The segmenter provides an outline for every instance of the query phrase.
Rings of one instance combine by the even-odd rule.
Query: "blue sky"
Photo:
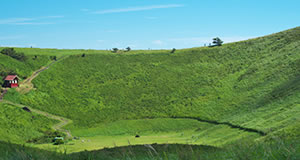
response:
[[[94,49],[125,48],[129,46],[134,49],[151,49],[187,48],[201,46],[210,42],[212,38],[217,36],[227,43],[242,40],[273,33],[299,26],[300,24],[300,0],[216,0],[212,1],[192,0],[0,0],[0,46],[32,47],[49,48],[63,48]]]

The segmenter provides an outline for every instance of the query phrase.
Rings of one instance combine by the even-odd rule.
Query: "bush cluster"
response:
[[[25,57],[24,53],[20,52],[22,53],[18,53],[13,49],[15,48],[4,48],[4,49],[0,51],[0,53],[11,57],[20,61],[25,61],[26,59],[26,55]]]

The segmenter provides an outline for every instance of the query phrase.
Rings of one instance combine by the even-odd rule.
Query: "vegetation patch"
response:
[[[22,144],[28,141],[28,140],[35,139],[39,137],[44,136],[44,133],[52,130],[51,127],[53,124],[57,123],[56,121],[49,119],[43,116],[38,115],[34,113],[29,113],[20,108],[18,108],[12,105],[0,102],[0,125],[2,129],[0,131],[0,140],[3,141],[8,141],[10,142]]]

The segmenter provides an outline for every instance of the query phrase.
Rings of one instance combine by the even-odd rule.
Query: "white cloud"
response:
[[[41,20],[53,19],[62,18],[65,16],[46,16],[44,17],[28,18],[12,18],[4,19],[0,19],[0,24],[17,25],[41,25],[52,24],[56,24],[52,22],[44,22]]]
[[[154,40],[152,43],[156,45],[163,45],[164,44],[163,41],[159,40]]]
[[[155,5],[149,6],[135,7],[123,8],[117,9],[113,9],[97,11],[91,12],[93,14],[103,14],[116,13],[129,12],[144,11],[149,10],[158,9],[175,8],[182,7],[185,5],[179,4],[171,4],[167,5]]]

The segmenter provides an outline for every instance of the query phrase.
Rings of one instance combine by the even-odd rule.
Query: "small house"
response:
[[[15,88],[19,86],[19,79],[17,75],[8,75],[4,80],[4,86],[3,84],[4,87]]]

